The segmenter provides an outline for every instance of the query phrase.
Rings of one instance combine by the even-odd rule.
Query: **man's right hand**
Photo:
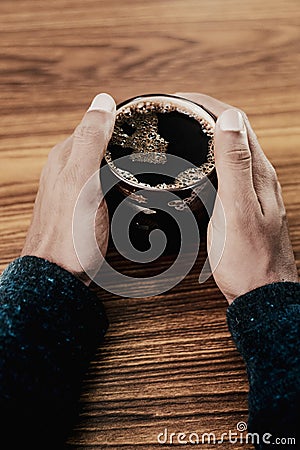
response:
[[[205,95],[190,93],[177,93],[177,95],[184,97],[204,106],[218,117],[215,132],[215,160],[218,179],[218,194],[213,213],[208,229],[208,239],[209,255],[211,266],[215,268],[213,274],[215,281],[230,304],[237,297],[257,288],[270,283],[283,281],[298,282],[298,275],[289,235],[285,209],[281,193],[281,189],[275,170],[263,152],[245,114],[239,110]],[[224,243],[222,237],[225,231],[220,228],[224,226],[222,207],[224,212],[226,221],[226,239],[222,255],[219,262],[220,248]]]

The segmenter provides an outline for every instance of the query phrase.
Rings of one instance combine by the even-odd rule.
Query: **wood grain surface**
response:
[[[205,93],[242,108],[247,112],[267,155],[275,166],[282,185],[290,226],[290,232],[298,266],[300,262],[300,152],[300,114],[299,49],[300,11],[299,0],[154,0],[150,1],[140,0],[0,0],[0,113],[0,270],[19,255],[29,223],[41,169],[52,146],[72,132],[94,95],[100,92],[109,92],[119,101],[138,94],[155,92],[196,91]],[[197,281],[204,253],[189,275],[169,292],[152,298],[126,299],[102,291],[111,325],[104,344],[94,359],[85,380],[82,396],[82,412],[75,429],[69,439],[69,449],[153,449],[159,447],[156,436],[167,428],[171,432],[215,432],[218,436],[229,430],[235,431],[237,422],[247,420],[247,380],[243,361],[235,349],[226,325],[226,302],[211,279],[202,286]],[[125,271],[132,268],[111,251],[110,258]],[[223,443],[220,448],[252,448],[246,445]],[[160,262],[163,268],[168,258]]]

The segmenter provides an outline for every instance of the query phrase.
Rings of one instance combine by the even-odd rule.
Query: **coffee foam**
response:
[[[214,128],[215,124],[213,118],[204,110],[199,106],[184,99],[169,98],[156,96],[136,99],[119,108],[117,112],[116,123],[111,142],[120,146],[133,148],[133,152],[130,156],[132,161],[138,161],[149,162],[155,164],[163,164],[166,162],[167,142],[160,136],[155,133],[155,113],[161,113],[165,114],[175,111],[186,115],[196,120],[200,123],[203,132],[209,137],[208,146],[207,161],[199,167],[191,167],[179,173],[176,178],[174,183],[170,184],[165,183],[154,185],[156,186],[141,182],[131,173],[116,166],[114,162],[108,146],[105,156],[106,161],[114,173],[120,178],[130,184],[143,188],[150,188],[166,190],[180,189],[193,186],[211,173],[215,166],[214,161]],[[131,125],[135,124],[137,120],[142,124],[141,128],[142,132],[138,139],[132,139],[121,129],[124,123]]]

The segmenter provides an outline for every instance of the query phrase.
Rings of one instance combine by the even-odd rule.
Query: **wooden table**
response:
[[[195,0],[102,0],[2,0],[0,7],[1,82],[0,167],[0,265],[1,270],[20,253],[31,214],[41,169],[52,146],[72,132],[94,95],[99,92],[110,92],[118,101],[141,93],[187,91],[200,91],[242,108],[247,112],[267,155],[275,166],[281,182],[289,220],[291,237],[298,265],[300,261],[299,144],[300,140],[299,27],[300,8],[298,0],[213,0],[209,1]],[[111,324],[105,343],[96,356],[86,377],[82,399],[83,412],[69,441],[69,448],[152,449],[157,447],[157,435],[168,428],[169,432],[215,432],[218,436],[229,430],[235,431],[237,422],[247,420],[247,381],[243,361],[235,349],[226,325],[226,302],[211,279],[203,285],[198,285],[199,262],[191,273],[171,291],[153,298],[137,299],[123,299],[108,293],[102,293]],[[248,448],[224,443],[221,448]]]

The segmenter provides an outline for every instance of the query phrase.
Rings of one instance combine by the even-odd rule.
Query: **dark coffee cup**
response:
[[[168,241],[167,250],[176,250],[180,241],[180,231],[176,223],[178,215],[192,212],[199,222],[204,221],[205,211],[202,200],[208,184],[216,183],[214,156],[214,129],[216,117],[204,107],[184,98],[162,94],[148,94],[127,100],[118,105],[115,128],[105,155],[105,162],[109,167],[114,186],[106,196],[111,218],[120,203],[131,211],[134,216],[129,228],[129,236],[134,246],[140,250],[146,250],[150,247],[149,236],[152,230],[159,229],[165,233]],[[210,196],[212,190],[208,189]]]

